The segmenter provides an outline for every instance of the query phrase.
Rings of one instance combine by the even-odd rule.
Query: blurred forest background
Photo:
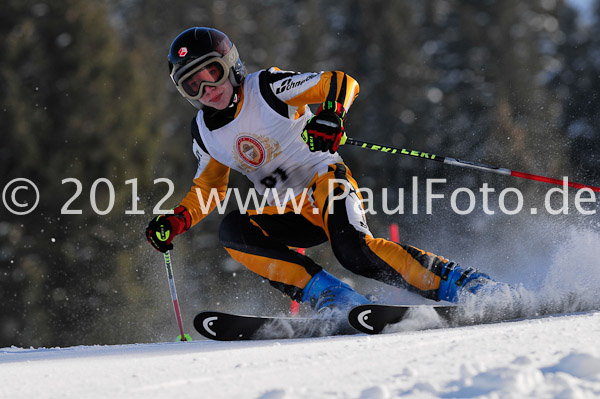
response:
[[[175,182],[175,191],[161,208],[173,208],[189,189],[197,165],[190,146],[189,124],[196,111],[177,93],[168,76],[166,56],[172,39],[189,26],[211,26],[223,31],[234,41],[249,72],[272,66],[295,71],[342,70],[359,80],[362,89],[345,125],[350,137],[423,151],[596,185],[600,184],[599,152],[600,30],[597,20],[600,9],[590,0],[584,11],[563,0],[412,0],[398,1],[246,0],[164,1],[5,0],[0,10],[0,189],[14,178],[26,177],[37,184],[42,199],[33,213],[17,217],[0,204],[0,346],[58,346],[168,341],[178,335],[162,257],[147,244],[143,233],[156,203],[167,194],[167,184],[153,184],[154,179],[167,178]],[[421,191],[427,178],[448,178],[440,193],[465,186],[476,192],[486,182],[497,191],[514,186],[525,194],[525,207],[542,204],[547,185],[354,148],[339,150],[362,186],[371,188],[378,198],[381,188],[389,188],[391,207],[398,203],[398,188],[405,187],[405,215],[369,215],[371,231],[385,238],[390,222],[399,222],[402,240],[508,279],[520,273],[543,273],[543,268],[529,268],[532,258],[544,264],[565,230],[573,226],[597,227],[596,219],[572,214],[551,217],[547,214],[485,215],[480,206],[469,216],[455,215],[444,200],[427,216],[420,201],[418,214],[412,213],[411,184],[416,175]],[[196,312],[205,309],[284,313],[290,301],[229,258],[218,242],[217,231],[221,216],[215,213],[175,242],[173,265],[187,331]],[[99,216],[91,206],[92,183],[106,177],[114,187],[116,202],[109,214]],[[383,290],[342,270],[325,245],[306,252],[329,269],[366,290]],[[61,183],[69,177],[82,181],[82,192],[68,207],[82,214],[64,215],[60,211],[76,191],[75,183]],[[96,187],[97,209],[108,207],[108,187],[103,182]],[[145,214],[131,214],[133,179],[137,179],[137,208]],[[230,187],[249,188],[245,177],[232,173]]]

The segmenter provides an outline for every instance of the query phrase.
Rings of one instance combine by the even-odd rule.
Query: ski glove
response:
[[[302,134],[302,139],[308,145],[310,152],[320,151],[334,153],[338,150],[344,131],[343,123],[346,115],[343,105],[337,102],[331,101],[325,101],[319,108],[317,112],[307,123]]]
[[[155,218],[150,221],[146,230],[146,236],[151,245],[157,250],[164,253],[173,248],[172,240],[176,236],[188,230],[191,226],[191,216],[185,207],[179,206],[173,209],[174,214],[165,215],[161,215]]]

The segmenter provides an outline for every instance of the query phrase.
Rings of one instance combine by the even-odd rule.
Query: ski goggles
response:
[[[220,86],[228,79],[230,70],[235,64],[239,57],[234,45],[229,52],[224,56],[217,52],[211,52],[201,59],[195,60],[176,71],[172,74],[172,78],[175,83],[178,90],[183,96],[191,100],[199,100],[204,93],[205,86]]]

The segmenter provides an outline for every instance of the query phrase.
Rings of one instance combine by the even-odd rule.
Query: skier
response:
[[[366,222],[357,182],[337,151],[343,136],[346,114],[359,92],[358,82],[341,71],[298,73],[271,68],[247,74],[235,46],[225,34],[215,29],[198,27],[186,30],[173,41],[168,55],[170,75],[178,90],[198,110],[191,127],[193,151],[198,160],[198,168],[190,191],[171,214],[161,215],[151,220],[146,231],[147,240],[161,253],[173,248],[173,239],[191,228],[215,208],[217,199],[210,194],[217,192],[219,202],[225,198],[231,168],[249,177],[258,192],[267,196],[269,205],[260,212],[252,209],[243,214],[236,210],[224,216],[219,231],[220,242],[234,259],[270,282],[275,287],[295,300],[309,303],[318,314],[328,308],[346,310],[356,305],[368,303],[368,299],[323,269],[310,258],[295,251],[290,247],[311,247],[329,241],[335,256],[341,265],[354,273],[395,286],[411,289],[430,299],[457,302],[465,292],[475,293],[493,279],[472,268],[464,268],[444,258],[411,246],[373,237]],[[301,212],[295,212],[288,191],[301,207]],[[320,104],[314,116],[307,104]],[[281,213],[277,206],[278,202],[287,204]]]

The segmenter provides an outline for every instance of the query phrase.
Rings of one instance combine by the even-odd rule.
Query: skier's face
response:
[[[226,80],[224,83],[218,86],[204,86],[204,93],[199,101],[204,105],[218,110],[222,110],[228,107],[230,103],[231,98],[233,94],[233,86],[229,80]]]

